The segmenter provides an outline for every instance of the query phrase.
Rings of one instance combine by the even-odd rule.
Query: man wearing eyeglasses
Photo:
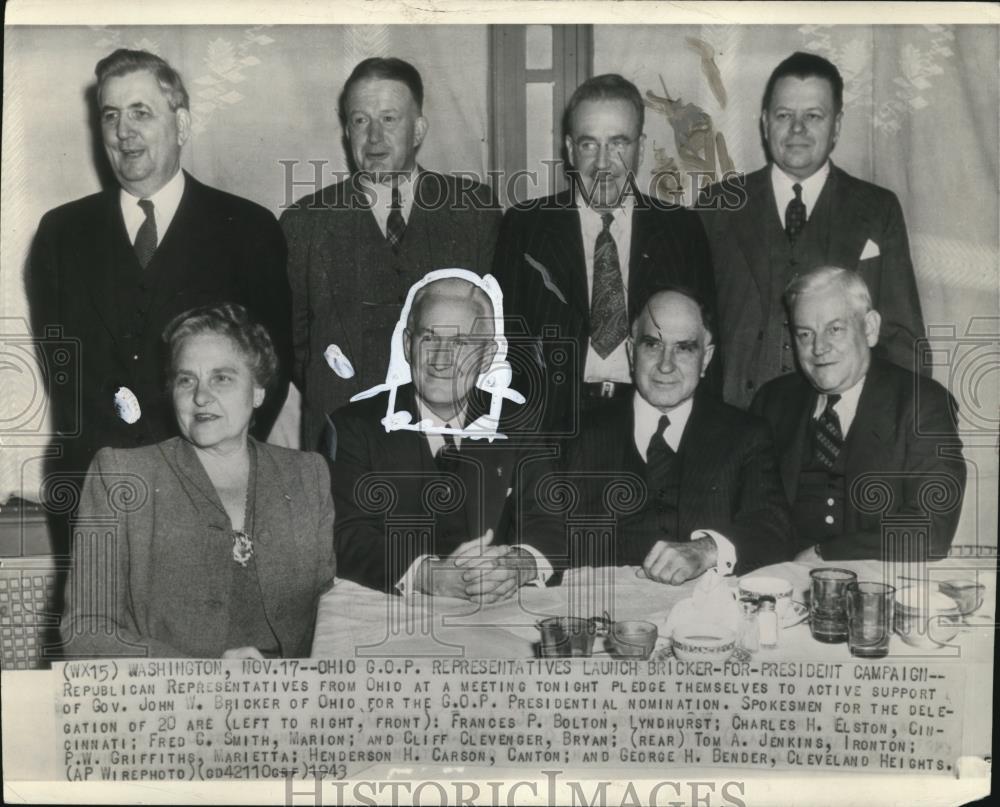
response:
[[[654,289],[672,283],[694,288],[712,306],[715,296],[709,252],[703,228],[694,213],[654,200],[640,192],[636,174],[642,162],[644,107],[638,88],[618,74],[606,74],[587,80],[571,96],[564,118],[565,144],[571,188],[564,192],[518,205],[506,213],[497,246],[493,272],[503,288],[507,316],[521,318],[528,334],[540,341],[541,351],[532,358],[510,351],[516,375],[514,386],[526,395],[538,426],[551,435],[575,434],[584,413],[630,397],[633,391],[625,345],[631,310]]]
[[[328,414],[386,377],[392,333],[409,287],[431,270],[460,266],[484,275],[490,268],[501,213],[488,187],[469,179],[431,172],[416,163],[418,151],[431,125],[423,113],[424,86],[417,68],[402,59],[374,57],[360,62],[349,75],[340,98],[340,118],[353,171],[350,177],[303,198],[285,212],[280,220],[289,245],[288,269],[293,299],[294,379],[302,394],[302,448],[316,450]]]

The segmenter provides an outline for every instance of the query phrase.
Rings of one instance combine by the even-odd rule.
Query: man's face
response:
[[[346,102],[347,134],[355,164],[359,170],[389,177],[394,172],[409,173],[415,167],[416,153],[426,133],[427,121],[420,114],[409,88],[402,82],[386,79],[369,78],[357,82],[352,88]]]
[[[181,148],[190,132],[190,116],[186,109],[171,110],[166,96],[151,71],[140,70],[107,79],[101,89],[99,100],[103,143],[113,171],[120,185],[134,196],[148,197],[162,188],[179,170]]]
[[[635,384],[641,396],[649,403],[662,411],[672,409],[692,397],[713,355],[714,345],[710,343],[710,335],[704,327],[698,306],[684,295],[674,292],[664,292],[654,296],[636,322],[633,335],[627,344]]]
[[[640,127],[638,113],[632,105],[623,99],[583,101],[573,113],[565,143],[571,165],[578,173],[582,187],[591,207],[597,210],[607,210],[618,206],[624,191],[628,186],[628,175],[634,175],[642,161],[644,140]]]
[[[448,421],[464,406],[480,374],[489,368],[496,346],[493,337],[492,321],[475,302],[465,297],[442,295],[431,292],[422,300],[416,320],[404,333],[404,347],[416,390],[422,400],[443,420]]]
[[[814,388],[823,393],[842,393],[856,384],[868,372],[871,350],[877,343],[881,318],[876,311],[860,313],[840,287],[829,286],[798,296],[794,301],[792,315],[792,327],[800,366]]]
[[[820,169],[833,150],[840,132],[842,113],[835,112],[832,86],[827,79],[816,77],[799,78],[787,75],[777,81],[768,107],[763,114],[765,135],[774,162],[789,175],[799,179],[806,179]]]

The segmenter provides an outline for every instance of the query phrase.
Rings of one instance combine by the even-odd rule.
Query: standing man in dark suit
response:
[[[722,574],[743,573],[767,564],[786,560],[790,551],[791,521],[778,474],[772,440],[765,421],[730,406],[698,389],[714,353],[714,332],[707,307],[689,291],[678,289],[656,292],[640,310],[627,344],[636,392],[590,414],[578,439],[569,443],[565,472],[580,493],[579,512],[606,518],[607,502],[628,497],[609,495],[608,481],[597,472],[613,472],[615,487],[632,480],[641,494],[620,518],[613,544],[597,529],[589,539],[575,539],[569,548],[569,565],[637,565],[651,579],[677,585],[716,566]]]
[[[72,377],[57,388],[73,392],[60,396],[53,385],[52,418],[63,452],[60,469],[83,472],[99,447],[129,448],[156,443],[177,433],[175,419],[164,386],[161,335],[165,325],[185,309],[224,302],[241,303],[270,330],[281,365],[279,377],[255,419],[253,434],[265,440],[284,401],[291,367],[290,294],[285,268],[285,243],[277,222],[267,210],[249,201],[203,185],[180,168],[180,156],[191,129],[188,96],[179,74],[163,59],[147,52],[120,49],[100,61],[96,66],[98,112],[103,145],[118,185],[50,211],[40,221],[26,277],[35,337],[43,341],[48,329],[61,329],[62,339],[79,341],[79,362],[66,365]]]
[[[459,267],[485,274],[490,269],[500,216],[499,208],[487,186],[427,171],[415,162],[429,125],[422,113],[424,92],[421,77],[413,65],[396,58],[370,58],[358,64],[346,82],[340,98],[340,117],[352,160],[352,177],[298,200],[280,219],[289,244],[289,274],[293,295],[295,380],[303,395],[302,422],[303,448],[316,449],[327,414],[385,378],[391,335],[408,288],[430,270]]]
[[[769,422],[774,433],[784,487],[792,507],[801,561],[873,559],[926,561],[946,556],[958,523],[966,476],[956,424],[957,405],[949,393],[936,382],[889,363],[873,355],[882,321],[860,274],[844,268],[822,267],[793,279],[785,294],[801,372],[776,378],[760,390],[751,407]],[[914,531],[908,539],[901,526]]]
[[[718,294],[722,345],[725,357],[724,398],[732,404],[746,408],[757,389],[773,377],[794,371],[792,352],[781,296],[788,281],[797,273],[830,264],[855,269],[866,282],[884,319],[878,354],[902,367],[914,370],[914,341],[924,336],[924,327],[902,210],[893,192],[848,175],[828,159],[839,137],[843,112],[843,81],[836,67],[821,56],[797,52],[777,66],[768,81],[762,101],[761,127],[772,164],[760,170],[725,181],[709,189],[700,203],[711,248]]]
[[[565,116],[565,140],[573,189],[547,198],[530,201],[507,211],[502,225],[493,270],[503,289],[506,315],[523,318],[530,336],[542,339],[542,368],[512,358],[520,389],[535,406],[545,408],[537,415],[549,431],[571,435],[579,428],[579,414],[613,400],[631,399],[632,389],[625,344],[631,314],[653,289],[675,283],[695,288],[711,307],[715,299],[709,252],[702,226],[695,214],[663,204],[638,192],[634,175],[642,161],[644,104],[636,87],[618,74],[607,74],[588,79],[572,95]]]
[[[396,593],[414,592],[493,601],[511,596],[521,584],[546,582],[565,555],[562,519],[537,510],[533,501],[534,481],[548,468],[544,453],[532,458],[522,450],[513,434],[493,442],[472,439],[470,427],[488,410],[475,388],[478,378],[489,370],[496,350],[493,306],[484,291],[467,280],[455,277],[430,281],[414,294],[403,337],[403,349],[413,382],[396,389],[394,417],[408,412],[402,426],[387,427],[389,391],[343,407],[331,416],[327,452],[333,463],[336,550],[340,575],[370,587]]]

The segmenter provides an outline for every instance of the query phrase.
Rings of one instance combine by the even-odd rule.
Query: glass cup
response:
[[[596,632],[593,620],[575,617],[548,617],[538,622],[537,626],[541,632],[540,653],[541,657],[591,657]]]
[[[888,654],[889,641],[893,628],[893,605],[896,589],[890,585],[874,582],[852,582],[846,586],[846,605],[848,624],[848,643],[851,654],[858,657],[881,658]]]
[[[612,647],[616,656],[626,658],[649,659],[658,637],[658,628],[654,623],[641,620],[614,621],[610,634],[610,639]]]
[[[848,570],[837,568],[820,568],[811,571],[810,606],[810,627],[813,638],[824,643],[838,643],[848,641],[848,625],[846,605],[847,585],[857,581],[857,574]]]

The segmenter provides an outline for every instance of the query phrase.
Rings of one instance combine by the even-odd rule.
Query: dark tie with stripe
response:
[[[392,191],[392,197],[389,215],[387,221],[387,228],[386,235],[394,252],[398,253],[401,242],[405,234],[406,224],[402,214],[402,206],[398,187],[393,186]]]
[[[835,404],[842,398],[840,394],[832,394],[827,396],[826,406],[820,415],[814,422],[814,455],[816,460],[828,469],[833,469],[844,443],[844,439],[838,415],[834,408]]]
[[[145,214],[145,219],[138,230],[134,246],[135,253],[143,270],[147,267],[157,248],[158,237],[154,212],[154,205],[152,201],[147,199],[139,199],[138,204]]]
[[[591,345],[603,360],[624,341],[628,332],[628,321],[624,285],[621,273],[617,245],[610,231],[613,218],[612,213],[602,214],[603,228],[596,238],[594,253],[593,295],[591,309]]]
[[[787,236],[790,242],[794,243],[804,227],[806,220],[806,209],[801,195],[802,185],[796,182],[793,186],[795,197],[789,202],[785,212],[785,227]]]

